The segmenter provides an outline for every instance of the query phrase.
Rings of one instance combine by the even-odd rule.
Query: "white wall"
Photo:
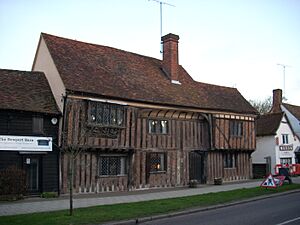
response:
[[[297,146],[300,146],[300,142],[297,136],[294,135],[285,117],[283,117],[275,136],[271,135],[269,136],[257,137],[257,143],[256,150],[252,155],[252,160],[253,164],[264,163],[266,163],[265,157],[271,156],[271,171],[273,175],[275,172],[275,168],[276,164],[280,164],[280,158],[292,158],[292,162],[294,165],[295,161],[295,156],[294,152]],[[293,145],[293,149],[291,150],[284,151],[280,151],[279,146],[284,145],[282,142],[282,134],[288,134],[288,137],[289,143],[285,145]],[[276,143],[276,139],[278,139],[278,146]]]
[[[274,170],[276,164],[275,143],[275,136],[264,136],[262,137],[257,137],[257,140],[256,149],[252,154],[252,163],[255,164],[265,164],[266,162],[265,156],[266,157],[271,157],[271,171],[272,173],[276,172]]]
[[[297,146],[300,146],[300,143],[297,137],[293,134],[292,130],[285,117],[283,117],[283,118],[280,125],[278,130],[277,131],[276,138],[278,138],[279,144],[278,146],[277,144],[275,149],[277,157],[276,158],[276,163],[279,164],[280,164],[280,158],[292,158],[292,162],[294,165],[295,161],[295,156],[294,152]],[[286,145],[293,145],[293,149],[291,150],[283,151],[281,150],[280,152],[280,146],[283,145],[284,145],[282,142],[282,134],[288,134],[288,144],[285,144]]]

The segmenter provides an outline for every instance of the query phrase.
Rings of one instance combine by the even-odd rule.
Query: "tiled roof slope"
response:
[[[52,58],[67,90],[80,92],[121,99],[139,101],[158,104],[164,104],[207,109],[256,114],[256,110],[250,105],[236,89],[196,82],[190,76],[180,65],[179,68],[179,80],[182,85],[172,84],[162,69],[162,61],[157,59],[136,54],[113,48],[104,46],[76,41],[42,33],[42,34]]]
[[[297,106],[289,104],[283,103],[283,106],[291,113],[299,120],[300,120],[300,106]]]
[[[47,80],[43,72],[33,72],[12,70],[0,69],[0,109],[20,110],[33,112],[53,114],[59,114],[58,109]]]
[[[257,119],[257,136],[264,136],[271,135],[275,135],[278,129],[283,116],[283,112],[279,112],[281,113],[271,113],[263,115],[260,115]]]

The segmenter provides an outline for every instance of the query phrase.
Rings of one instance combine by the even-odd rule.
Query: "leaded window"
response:
[[[166,154],[164,153],[149,153],[148,163],[149,163],[150,172],[159,172],[166,171]]]
[[[230,136],[234,136],[239,137],[243,136],[243,122],[239,121],[230,121],[230,128],[229,126],[230,132]]]
[[[105,127],[123,127],[124,125],[124,119],[125,111],[124,106],[120,105],[111,104],[99,102],[90,102],[89,107],[89,124],[91,125],[95,125]]]
[[[148,129],[149,133],[154,134],[167,134],[168,132],[168,121],[166,120],[159,120],[149,119],[148,124]]]
[[[127,174],[127,157],[125,156],[101,156],[99,159],[99,175],[102,176],[114,176],[123,175]]]

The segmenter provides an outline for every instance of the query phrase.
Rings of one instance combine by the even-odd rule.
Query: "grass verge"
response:
[[[68,225],[97,224],[115,220],[124,220],[149,216],[182,210],[190,208],[210,206],[223,203],[227,203],[239,200],[242,200],[264,195],[268,195],[287,191],[291,190],[300,189],[300,184],[291,184],[289,185],[285,185],[276,189],[265,189],[260,187],[234,190],[215,193],[211,193],[193,196],[169,199],[148,201],[143,202],[120,204],[100,206],[79,209],[75,209],[72,217],[68,215],[68,210],[52,212],[38,213],[0,217],[0,225]]]

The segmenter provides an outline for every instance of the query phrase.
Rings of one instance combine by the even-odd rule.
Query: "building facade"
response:
[[[98,192],[131,190],[147,188],[183,186],[188,185],[191,180],[195,180],[199,183],[212,183],[216,177],[227,181],[251,179],[252,173],[251,153],[255,150],[255,123],[256,111],[241,95],[236,89],[202,83],[194,81],[178,62],[178,35],[170,34],[163,37],[163,60],[156,59],[104,46],[81,42],[42,33],[33,65],[33,70],[44,72],[49,82],[57,103],[64,116],[62,128],[63,139],[62,143],[65,149],[71,148],[79,150],[75,162],[74,188],[78,192]],[[70,163],[70,155],[62,154],[61,159],[62,192],[67,192],[68,188],[67,176]]]
[[[57,148],[58,142],[58,122],[60,115],[48,83],[43,73],[39,72],[32,72],[0,69],[0,94],[1,98],[0,105],[0,171],[14,166],[25,171],[26,177],[26,186],[27,194],[38,194],[44,192],[59,192],[59,149]]]
[[[289,167],[291,173],[295,172],[293,166],[294,164],[298,163],[297,156],[297,151],[300,147],[299,137],[297,135],[294,131],[289,118],[286,112],[281,110],[282,104],[282,91],[278,89],[273,91],[273,104],[270,113],[263,115],[259,116],[257,120],[257,147],[256,151],[252,154],[253,162],[254,176],[260,177],[266,175],[270,173],[274,174],[278,173],[278,169],[282,167]]]

